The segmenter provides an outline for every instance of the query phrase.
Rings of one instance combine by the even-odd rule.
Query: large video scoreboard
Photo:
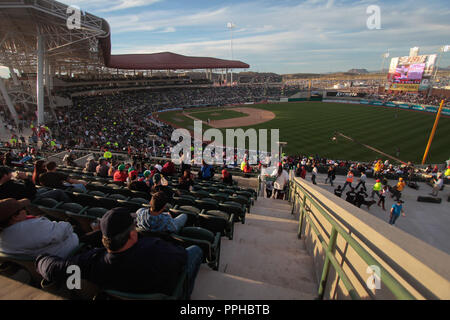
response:
[[[430,82],[435,66],[437,55],[432,55],[410,56],[392,58],[388,74],[389,90],[402,91],[417,92],[423,88],[427,88]]]

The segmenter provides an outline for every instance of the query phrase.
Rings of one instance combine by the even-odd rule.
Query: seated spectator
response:
[[[165,163],[161,170],[161,173],[165,176],[172,176],[176,173],[176,169],[174,163],[171,161],[169,161]]]
[[[65,283],[68,276],[66,271],[68,266],[75,265],[80,267],[83,278],[96,284],[105,289],[110,289],[133,293],[161,293],[169,295],[173,292],[182,271],[186,268],[188,280],[188,295],[192,293],[197,275],[202,259],[202,250],[196,246],[192,246],[185,249],[155,237],[148,237],[138,238],[134,220],[127,208],[115,208],[106,213],[100,221],[100,225],[102,236],[102,242],[105,248],[94,249],[65,260],[49,255],[41,255],[36,258],[37,271],[49,282]]]
[[[113,181],[116,182],[121,182],[125,183],[128,177],[128,176],[125,165],[123,164],[122,164],[118,166],[118,170],[116,170],[113,177]]]
[[[152,196],[150,203],[150,209],[144,208],[139,209],[136,213],[136,224],[137,228],[143,231],[159,232],[178,233],[183,228],[187,221],[187,214],[180,214],[174,219],[169,212],[166,212],[167,198],[164,192],[160,191]]]
[[[38,160],[37,162],[36,160],[35,166],[32,177],[32,182],[36,185],[40,185],[39,178],[39,176],[43,173],[47,172],[47,171],[44,160]]]
[[[69,153],[65,155],[63,159],[63,163],[67,166],[77,166],[75,162],[75,155],[73,154],[69,151]]]
[[[145,170],[143,174],[143,177],[138,180],[146,183],[146,184],[150,189],[153,185],[153,184],[151,172],[150,170]]]
[[[22,172],[17,172],[14,174],[16,179],[24,180],[24,183],[19,183],[13,180],[13,172],[10,168],[6,167],[0,167],[0,199],[14,198],[18,200],[21,199],[26,198],[32,201],[38,196],[42,198],[51,198],[60,201],[69,202],[71,199],[64,191],[60,190],[53,190],[37,193],[36,187],[32,180],[30,176]]]
[[[183,176],[179,178],[179,181],[178,188],[184,190],[188,190],[189,192],[190,188],[194,185],[194,178],[190,171],[190,169],[186,169],[183,173]]]
[[[11,198],[0,200],[0,251],[7,254],[24,255],[36,257],[40,254],[46,253],[63,258],[67,257],[79,244],[78,236],[74,233],[71,225],[67,222],[59,222],[51,221],[46,218],[27,215],[27,207],[31,202],[27,199],[18,200]]]
[[[153,186],[151,190],[152,195],[157,193],[161,191],[164,192],[166,196],[169,200],[173,198],[174,195],[178,195],[178,193],[174,192],[171,188],[167,186],[168,182],[164,179],[163,181],[163,179],[159,173],[156,173],[153,177]]]
[[[250,162],[246,161],[244,166],[243,169],[243,173],[247,174],[252,172],[252,168],[249,163]]]
[[[96,163],[93,157],[91,156],[87,158],[87,162],[85,167],[83,171],[86,172],[96,172]]]
[[[127,178],[125,182],[126,182],[127,186],[131,183],[132,179],[132,177],[136,179],[138,174],[137,170],[130,166],[127,170],[128,173]]]
[[[57,167],[56,162],[50,162],[46,164],[47,172],[41,174],[39,178],[40,183],[45,187],[54,188],[62,188],[70,186],[81,189],[85,192],[87,191],[85,185],[88,184],[84,181],[73,179],[67,175],[56,171]]]
[[[233,183],[232,174],[230,173],[225,169],[222,170],[222,175],[221,179],[224,184],[233,185]]]
[[[143,192],[147,194],[150,192],[151,188],[143,181],[139,181],[138,178],[138,172],[134,170],[129,173],[129,181],[127,185],[130,190],[138,191]]]
[[[212,179],[214,175],[213,168],[212,166],[208,164],[203,160],[202,159],[202,164],[201,169],[199,172],[199,178],[203,180],[208,180]]]
[[[109,167],[107,165],[107,160],[103,157],[99,159],[99,163],[95,171],[99,177],[107,178],[108,176]]]

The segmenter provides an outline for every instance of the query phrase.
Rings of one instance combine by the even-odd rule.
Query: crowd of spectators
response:
[[[442,100],[444,99],[448,100],[444,96],[440,95],[430,95],[430,96],[426,93],[400,93],[402,92],[397,93],[393,93],[377,94],[372,94],[367,97],[369,99],[374,99],[379,100],[385,102],[390,102],[394,101],[398,102],[402,102],[410,104],[426,105],[439,106]],[[446,102],[446,106],[450,106],[450,102]]]

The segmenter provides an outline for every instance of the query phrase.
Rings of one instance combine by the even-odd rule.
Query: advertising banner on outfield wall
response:
[[[398,102],[388,102],[384,103],[380,101],[372,100],[371,101],[362,99],[358,101],[352,100],[343,100],[331,99],[327,99],[323,102],[335,103],[339,103],[358,104],[378,106],[391,107],[397,107],[402,109],[420,111],[432,113],[437,113],[439,107],[435,106],[427,105],[412,105],[404,103]],[[442,113],[443,115],[450,116],[450,108],[443,108]]]
[[[329,97],[336,97],[355,98],[362,98],[366,96],[366,93],[360,92],[343,92],[331,91],[327,91],[326,96]]]
[[[414,110],[420,111],[424,111],[425,109],[423,106],[419,105],[413,105],[410,107]]]

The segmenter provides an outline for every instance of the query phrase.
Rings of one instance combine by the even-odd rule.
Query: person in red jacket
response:
[[[300,176],[301,178],[306,179],[306,174],[307,172],[305,167],[303,165],[301,169],[302,170]]]
[[[174,163],[171,161],[169,161],[165,163],[161,171],[161,173],[165,176],[172,176],[174,175],[176,171]]]
[[[114,173],[113,180],[115,182],[126,182],[128,176],[125,165],[123,164],[122,164],[118,166],[118,170]]]

